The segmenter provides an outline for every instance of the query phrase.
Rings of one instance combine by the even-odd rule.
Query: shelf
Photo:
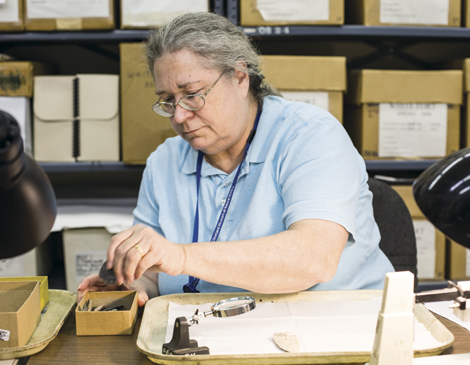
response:
[[[7,33],[0,33],[0,43],[30,44],[63,43],[114,43],[136,41],[143,41],[147,36],[150,30],[112,30],[108,31],[105,30],[101,31],[88,31],[52,32],[29,32]]]
[[[125,164],[121,162],[84,162],[68,163],[65,162],[61,163],[38,163],[46,173],[59,173],[82,172],[116,172],[143,171],[145,165],[131,165]]]
[[[385,38],[409,40],[413,39],[426,40],[463,40],[470,39],[470,28],[444,27],[404,27],[382,26],[344,25],[342,26],[268,26],[240,27],[246,35],[270,38],[278,37],[283,38],[295,36],[310,37],[326,37],[346,39],[375,39],[384,40]]]
[[[145,165],[133,165],[125,164],[122,162],[96,162],[46,163],[43,162],[39,164],[46,173],[57,173],[80,172],[115,172],[138,171],[143,171]],[[425,160],[407,161],[385,160],[365,160],[367,170],[376,172],[381,171],[423,171],[439,160]]]
[[[298,37],[326,37],[340,39],[378,39],[382,40],[389,38],[407,40],[415,39],[426,40],[465,40],[470,39],[470,28],[434,27],[403,27],[348,25],[341,26],[267,26],[239,27],[245,34],[251,37],[275,38]],[[117,43],[123,41],[143,41],[151,30],[117,30],[89,31],[49,32],[32,32],[0,33],[0,43],[26,43],[64,43],[68,42],[81,43]]]

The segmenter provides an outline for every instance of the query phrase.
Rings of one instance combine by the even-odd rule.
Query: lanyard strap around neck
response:
[[[231,187],[220,215],[215,229],[212,235],[210,242],[217,241],[226,216],[227,211],[230,205],[232,198],[241,170],[244,161],[251,143],[256,132],[262,109],[259,104],[254,125],[252,130],[249,135],[242,160],[239,165]],[[198,209],[201,174],[203,158],[204,155],[200,150],[198,154],[196,174],[197,184],[197,200],[192,242],[198,242],[199,220],[199,209]],[[200,279],[190,276],[188,284],[184,285],[183,290],[185,292],[191,292],[195,293],[198,292],[197,285]]]

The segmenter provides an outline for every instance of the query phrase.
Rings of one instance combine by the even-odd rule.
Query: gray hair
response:
[[[233,76],[236,70],[249,74],[251,95],[260,103],[265,96],[272,95],[279,95],[279,92],[266,82],[259,68],[258,54],[247,36],[225,17],[211,13],[187,13],[174,19],[161,28],[154,30],[149,36],[145,45],[145,51],[148,65],[153,77],[153,69],[155,61],[165,55],[187,49],[200,56],[207,62],[207,67],[214,69],[229,76]]]

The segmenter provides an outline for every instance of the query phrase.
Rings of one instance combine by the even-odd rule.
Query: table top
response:
[[[76,334],[75,318],[74,311],[71,312],[56,338],[41,352],[30,357],[27,362],[27,365],[61,365],[65,364],[70,365],[97,364],[103,365],[118,364],[155,364],[137,349],[136,343],[144,309],[140,308],[136,325],[131,336],[85,336],[77,337]],[[470,353],[470,331],[436,314],[435,315],[453,334],[455,338],[454,344],[442,353],[444,354]]]

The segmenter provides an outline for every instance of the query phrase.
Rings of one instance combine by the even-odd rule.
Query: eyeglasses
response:
[[[186,110],[191,111],[195,111],[199,110],[204,107],[205,103],[205,98],[209,93],[213,89],[224,73],[223,72],[207,91],[203,94],[189,94],[184,96],[180,98],[178,102],[174,103],[167,102],[161,101],[157,101],[152,107],[153,111],[160,115],[166,117],[170,117],[174,115],[177,104]]]

